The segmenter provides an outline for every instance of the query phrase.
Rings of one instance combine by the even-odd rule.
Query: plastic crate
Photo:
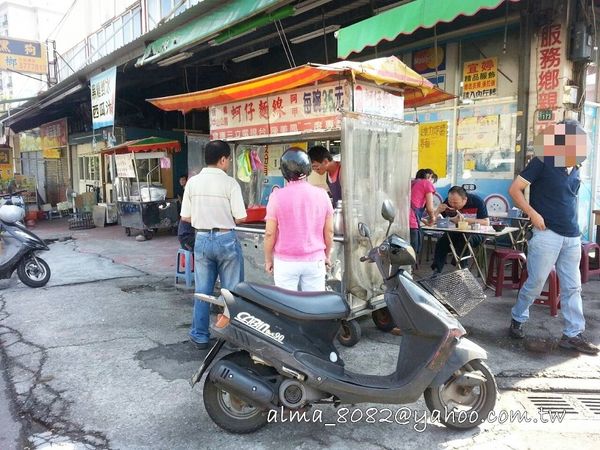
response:
[[[90,229],[96,227],[93,220],[93,216],[91,212],[80,212],[73,214],[69,220],[69,229],[73,230]]]

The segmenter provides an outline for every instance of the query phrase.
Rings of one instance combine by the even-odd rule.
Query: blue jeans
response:
[[[219,277],[221,288],[232,289],[243,280],[244,272],[242,251],[235,231],[225,233],[207,232],[196,234],[194,251],[195,263],[194,275],[195,279],[195,292],[212,295],[217,277]],[[192,323],[189,335],[192,340],[199,343],[207,343],[209,339],[210,304],[195,298]]]
[[[533,235],[528,244],[527,266],[528,278],[519,292],[516,303],[512,309],[512,318],[519,322],[526,322],[529,317],[529,307],[540,294],[551,270],[555,265],[560,285],[560,297],[561,311],[564,318],[563,334],[572,338],[585,330],[585,321],[582,308],[581,285],[579,266],[581,255],[581,242],[580,237],[564,237],[548,229],[541,231],[534,228]]]

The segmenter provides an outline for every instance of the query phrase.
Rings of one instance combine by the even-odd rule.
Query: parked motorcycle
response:
[[[221,428],[234,433],[250,433],[267,424],[270,411],[303,411],[316,404],[346,405],[364,403],[376,403],[402,405],[415,402],[422,394],[433,417],[450,428],[463,430],[473,428],[485,420],[496,404],[497,388],[494,376],[483,361],[487,356],[486,351],[464,337],[465,330],[456,318],[402,268],[415,262],[415,252],[405,240],[394,234],[388,236],[389,228],[381,245],[374,247],[360,261],[376,264],[383,278],[387,307],[395,322],[403,332],[395,371],[388,375],[369,375],[352,372],[344,364],[334,344],[341,320],[349,314],[348,305],[339,294],[328,292],[293,292],[274,287],[250,283],[240,283],[232,292],[222,288],[220,297],[197,294],[198,298],[224,307],[224,312],[210,330],[218,339],[191,380],[192,387],[207,373],[203,389],[204,405],[211,419]],[[385,201],[381,213],[391,226],[396,211],[390,201]],[[370,230],[362,222],[359,226],[360,235],[370,243]]]
[[[5,204],[0,207],[0,279],[9,279],[16,269],[19,278],[25,285],[36,288],[46,285],[50,278],[51,274],[50,268],[46,262],[35,253],[41,250],[50,250],[45,242],[25,227],[22,222],[23,216],[23,210],[15,205]]]

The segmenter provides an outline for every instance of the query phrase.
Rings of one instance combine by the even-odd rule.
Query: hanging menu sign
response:
[[[211,139],[239,139],[262,136],[272,136],[289,134],[339,130],[341,126],[341,120],[340,109],[347,109],[350,102],[349,85],[347,81],[343,81],[304,87],[293,90],[221,105],[212,106],[209,111]]]

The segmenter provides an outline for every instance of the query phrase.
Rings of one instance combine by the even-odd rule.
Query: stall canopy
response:
[[[460,15],[467,16],[472,16],[482,9],[496,9],[504,0],[446,0],[434,2],[430,0],[415,0],[384,12],[370,18],[341,29],[337,32],[338,58],[344,58],[354,52],[358,53],[368,46],[374,46],[383,40],[392,41],[402,34],[409,35],[420,28],[432,28],[438,23],[450,23]],[[508,2],[517,2],[520,0],[506,0]]]
[[[309,64],[253,79],[207,90],[147,100],[164,111],[179,111],[186,113],[194,109],[203,109],[213,105],[224,104],[292,89],[319,81],[330,81],[347,76],[376,83],[383,88],[393,88],[392,92],[405,97],[405,107],[416,107],[444,101],[456,97],[440,89],[408,67],[394,56],[361,62],[343,61],[328,65],[317,65]]]
[[[141,139],[128,141],[119,145],[102,150],[102,153],[112,153],[121,154],[134,152],[164,151],[171,152],[179,152],[181,149],[181,145],[179,141],[156,137],[148,137]]]

